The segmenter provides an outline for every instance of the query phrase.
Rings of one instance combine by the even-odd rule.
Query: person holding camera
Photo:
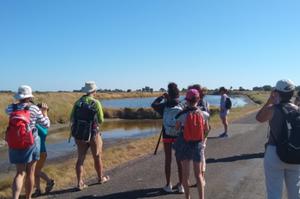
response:
[[[176,83],[168,83],[168,92],[159,97],[152,103],[151,107],[163,117],[163,121],[162,132],[163,141],[165,157],[165,170],[166,184],[163,188],[164,191],[169,193],[173,192],[172,184],[170,180],[171,174],[172,150],[172,146],[176,140],[178,135],[175,131],[176,121],[175,117],[182,109],[179,104],[179,90]],[[184,193],[184,189],[182,183],[182,169],[180,161],[176,159],[177,164],[178,168],[178,174],[179,182],[177,188],[179,193]]]
[[[299,107],[291,103],[295,88],[295,84],[290,80],[284,79],[279,81],[278,80],[274,89],[271,93],[267,101],[259,111],[256,116],[256,120],[261,123],[265,122],[269,122],[269,130],[267,142],[265,146],[264,163],[265,182],[267,194],[267,199],[277,199],[282,198],[283,192],[283,184],[285,181],[286,187],[287,199],[300,199],[300,171],[299,156],[295,157],[293,156],[298,153],[293,149],[297,149],[297,139],[293,140],[294,131],[297,126],[294,122],[298,120],[298,115]],[[291,141],[293,141],[293,147],[285,148],[287,142],[290,147]],[[293,163],[285,159],[294,158]],[[293,121],[294,126],[289,122]],[[300,131],[296,131],[298,135]],[[282,149],[284,149],[284,153],[282,153]]]
[[[40,183],[40,179],[42,179],[46,182],[45,193],[49,193],[53,188],[55,184],[54,180],[49,177],[46,173],[42,171],[43,168],[47,158],[46,142],[46,138],[48,134],[48,129],[38,124],[37,123],[36,127],[38,131],[38,134],[40,138],[40,158],[37,162],[35,172],[35,185],[36,189],[32,196],[35,197],[37,197],[41,195],[42,193]],[[36,105],[41,109],[42,109],[43,105],[43,103],[40,103]],[[49,109],[46,110],[49,111]]]

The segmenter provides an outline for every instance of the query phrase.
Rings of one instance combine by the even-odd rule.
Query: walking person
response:
[[[176,123],[175,116],[180,112],[182,108],[180,107],[179,100],[179,90],[176,83],[168,83],[168,92],[159,97],[155,99],[151,106],[157,112],[162,116],[163,116],[163,120],[162,133],[165,158],[164,168],[165,172],[166,184],[163,188],[164,191],[169,193],[173,192],[173,188],[172,184],[170,180],[171,176],[172,149],[172,144],[176,141],[178,134],[175,127]],[[180,161],[176,158],[177,165],[178,169],[178,173],[179,183],[177,184],[177,188],[179,193],[184,193],[182,182],[182,170]]]
[[[94,98],[96,93],[97,87],[95,82],[90,81],[85,83],[85,85],[82,90],[85,94],[80,99],[75,102],[71,115],[71,131],[76,143],[77,147],[77,151],[78,155],[76,165],[77,187],[79,191],[87,187],[83,179],[83,173],[84,169],[83,164],[88,150],[90,147],[93,156],[94,162],[94,167],[97,173],[98,179],[98,183],[102,184],[110,180],[109,176],[104,175],[102,158],[102,151],[103,143],[99,129],[99,126],[103,123],[104,119],[102,107],[99,101]]]
[[[48,105],[42,102],[41,109],[35,105],[31,103],[31,99],[35,96],[33,96],[31,86],[23,85],[18,88],[18,93],[16,93],[14,97],[18,102],[14,104],[9,105],[6,110],[6,113],[10,116],[9,123],[6,134],[6,140],[8,144],[9,148],[9,159],[10,163],[16,165],[16,175],[15,175],[12,187],[12,199],[18,199],[21,193],[24,179],[25,177],[25,191],[26,199],[30,199],[33,191],[34,185],[34,174],[36,163],[40,156],[40,139],[37,132],[36,123],[48,129],[50,125],[50,121],[47,115]]]
[[[219,92],[221,97],[220,102],[220,111],[219,115],[221,120],[224,127],[224,132],[218,136],[221,138],[225,138],[229,136],[228,133],[228,120],[229,110],[227,106],[226,108],[226,100],[230,98],[228,96],[227,94],[228,90],[224,87],[220,87]]]
[[[283,156],[281,152],[282,147],[282,139],[286,137],[289,142],[293,131],[288,131],[288,128],[293,127],[291,128],[297,127],[297,125],[289,125],[286,114],[291,113],[296,113],[299,117],[299,107],[295,105],[291,102],[295,87],[294,83],[289,80],[279,80],[266,103],[259,111],[256,116],[257,121],[262,122],[268,122],[270,129],[268,140],[266,144],[266,149],[264,159],[264,167],[267,195],[268,199],[282,199],[283,181],[286,184],[288,199],[300,199],[300,165],[299,150],[298,153],[298,157],[292,160],[298,162],[292,164],[287,162],[286,158],[291,158],[285,154]],[[297,140],[291,140],[298,142],[298,148],[299,146],[299,136]],[[299,130],[299,118],[298,120],[298,130]],[[295,133],[299,135],[299,131]]]
[[[186,95],[187,107],[177,115],[177,122],[176,127],[180,132],[175,144],[176,153],[176,157],[181,161],[182,167],[182,180],[185,192],[186,199],[190,199],[189,184],[190,166],[190,162],[193,161],[193,165],[195,177],[196,178],[199,197],[199,199],[204,199],[204,180],[202,174],[202,163],[201,159],[202,149],[202,143],[205,138],[205,134],[208,130],[208,125],[201,110],[197,107],[200,97],[199,92],[195,89],[189,89]]]
[[[40,158],[37,162],[35,172],[35,185],[36,189],[32,196],[35,197],[37,197],[41,195],[42,193],[40,183],[40,179],[42,179],[46,182],[45,193],[49,193],[53,188],[55,184],[54,180],[50,178],[49,177],[46,173],[42,171],[42,169],[44,166],[45,162],[47,158],[46,142],[46,138],[48,134],[48,129],[38,124],[37,123],[36,127],[38,131],[38,134],[40,138]],[[41,109],[42,107],[42,103],[36,105]]]

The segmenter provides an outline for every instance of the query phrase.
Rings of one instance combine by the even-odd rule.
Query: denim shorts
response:
[[[9,149],[9,160],[11,164],[24,164],[39,160],[40,154],[40,141],[38,136],[36,139],[35,137],[35,143],[30,147],[26,149]]]
[[[175,155],[178,160],[192,160],[195,162],[201,162],[201,158],[202,146],[201,142],[186,142],[183,137],[183,134],[180,134],[176,141],[174,145],[175,151]]]

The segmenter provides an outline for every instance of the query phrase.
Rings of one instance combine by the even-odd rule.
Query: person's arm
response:
[[[50,126],[50,121],[47,114],[48,106],[44,103],[42,103],[42,107],[41,110],[36,106],[34,105],[30,106],[31,111],[36,115],[36,123],[41,125],[42,127],[49,128]]]
[[[97,116],[99,124],[103,123],[104,121],[104,115],[103,111],[102,106],[99,100],[96,100],[96,104]]]
[[[163,115],[163,111],[165,107],[165,103],[161,103],[163,99],[165,99],[164,95],[163,95],[159,97],[154,100],[154,101],[151,105],[152,108],[161,115]]]
[[[265,122],[272,119],[273,113],[273,106],[276,100],[276,93],[275,93],[272,91],[270,96],[266,103],[264,105],[258,112],[256,116],[256,120],[260,122]]]

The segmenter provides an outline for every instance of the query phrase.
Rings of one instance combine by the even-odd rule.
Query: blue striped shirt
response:
[[[50,122],[49,118],[44,116],[41,111],[37,106],[32,104],[30,105],[26,103],[21,103],[17,105],[17,110],[22,110],[27,106],[29,105],[30,117],[30,121],[29,128],[32,130],[36,128],[35,126],[36,124],[40,124],[42,126],[46,128],[49,128],[50,126]],[[7,107],[6,112],[9,116],[14,110],[13,109],[13,104],[12,104]]]

